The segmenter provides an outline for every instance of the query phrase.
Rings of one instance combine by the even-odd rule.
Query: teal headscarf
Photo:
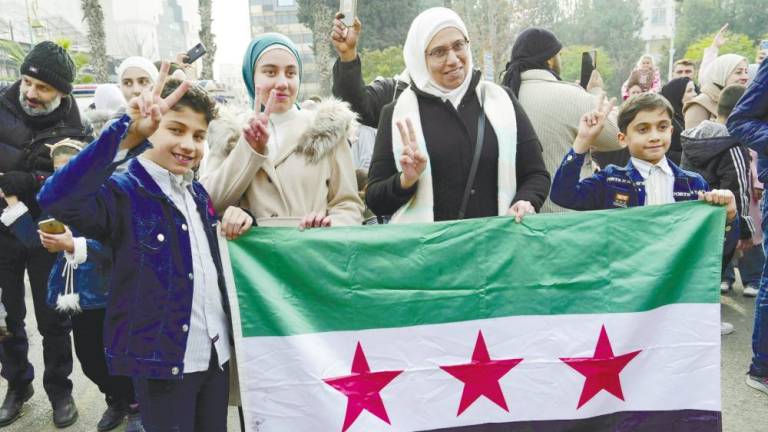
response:
[[[243,63],[242,72],[244,81],[251,100],[253,102],[255,95],[255,87],[254,80],[255,64],[260,55],[269,47],[275,45],[281,45],[287,48],[296,58],[299,68],[299,83],[302,79],[302,61],[297,47],[289,38],[282,34],[278,33],[265,33],[260,35],[251,41],[245,53]]]

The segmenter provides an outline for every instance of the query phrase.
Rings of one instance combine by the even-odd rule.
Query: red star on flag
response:
[[[441,366],[442,369],[464,383],[464,387],[459,406],[457,416],[459,416],[481,396],[484,396],[505,410],[509,411],[499,383],[500,379],[524,359],[491,360],[488,351],[482,332],[479,330],[471,362],[467,364],[452,366]]]
[[[640,350],[618,356],[614,355],[606,330],[603,324],[593,357],[589,358],[561,358],[560,360],[586,377],[585,383],[576,409],[580,408],[603,389],[623,401],[624,399],[619,375],[626,365],[639,354]]]
[[[403,371],[391,371],[371,372],[361,345],[358,341],[351,369],[352,374],[347,376],[326,379],[322,380],[348,397],[346,412],[342,432],[346,431],[356,420],[364,409],[387,423],[391,424],[379,392]]]

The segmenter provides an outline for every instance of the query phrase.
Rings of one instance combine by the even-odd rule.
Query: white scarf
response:
[[[746,58],[736,54],[725,54],[716,58],[706,70],[704,76],[700,77],[700,84],[703,87],[709,84],[716,84],[720,89],[724,88],[727,80],[739,64],[742,61],[746,62]]]
[[[409,29],[403,52],[406,68],[412,81],[417,88],[429,94],[451,102],[456,108],[465,95],[471,81],[473,66],[471,51],[467,49],[467,63],[465,67],[466,76],[461,85],[455,89],[446,89],[435,83],[429,72],[425,57],[426,48],[437,33],[446,28],[452,27],[456,28],[468,39],[468,32],[463,20],[452,10],[441,7],[434,7],[423,12],[415,18]]]
[[[516,173],[517,131],[515,110],[509,95],[502,87],[488,81],[481,81],[476,88],[478,99],[482,101],[484,112],[497,137],[498,147],[498,192],[497,196],[498,208],[498,215],[505,215],[511,204],[517,189]],[[400,96],[395,104],[391,128],[392,142],[395,163],[398,171],[403,171],[399,162],[404,147],[395,122],[408,118],[412,122],[420,151],[428,157],[427,167],[418,180],[417,190],[412,198],[394,214],[391,220],[392,223],[434,222],[434,202],[431,164],[422,127],[417,96],[412,89],[408,88]]]

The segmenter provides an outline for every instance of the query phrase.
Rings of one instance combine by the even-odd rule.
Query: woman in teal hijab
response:
[[[251,212],[258,225],[290,225],[305,228],[351,225],[359,225],[362,221],[363,205],[357,193],[357,184],[350,148],[347,142],[350,128],[355,116],[344,103],[333,99],[320,103],[316,110],[300,110],[296,104],[301,81],[302,63],[298,50],[291,40],[282,34],[268,33],[253,39],[246,51],[243,66],[243,78],[254,108],[243,128],[240,139],[220,167],[206,167],[201,180],[212,198],[215,208],[222,211],[228,207],[227,203],[235,203]],[[211,143],[211,147],[219,147],[218,143]]]
[[[281,48],[289,52],[294,56],[298,70],[298,82],[300,83],[302,75],[302,61],[298,49],[292,41],[287,37],[279,33],[265,33],[251,41],[245,53],[243,62],[242,73],[245,84],[251,100],[253,103],[255,95],[254,75],[256,71],[256,63],[265,53],[277,48]],[[261,99],[265,103],[267,99]]]

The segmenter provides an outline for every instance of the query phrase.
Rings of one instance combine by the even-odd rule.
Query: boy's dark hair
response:
[[[717,110],[718,112],[718,116],[724,117],[728,117],[746,90],[745,86],[737,84],[726,86],[721,92]]]
[[[204,115],[207,124],[218,117],[218,110],[215,102],[205,90],[198,86],[193,84],[180,100],[176,104],[173,109],[184,107],[188,107],[193,111]],[[169,95],[181,85],[182,81],[174,78],[168,78],[162,92],[161,96],[164,98]]]
[[[617,121],[619,130],[626,134],[628,125],[633,121],[639,112],[644,111],[657,111],[661,109],[665,109],[669,117],[670,121],[674,118],[674,109],[666,98],[656,93],[645,93],[631,97],[622,104],[619,112]]]

